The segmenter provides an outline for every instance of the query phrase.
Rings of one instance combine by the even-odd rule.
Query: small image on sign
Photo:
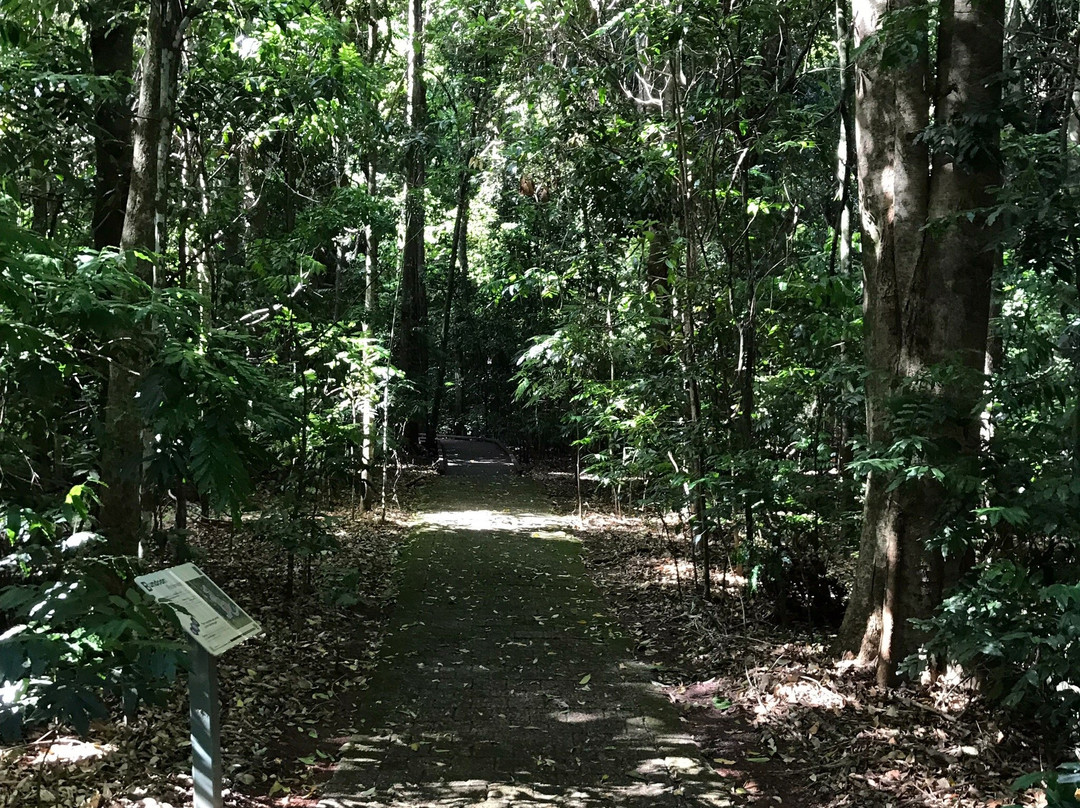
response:
[[[254,621],[235,604],[216,584],[204,575],[186,580],[187,585],[200,595],[212,608],[235,628],[242,629]]]

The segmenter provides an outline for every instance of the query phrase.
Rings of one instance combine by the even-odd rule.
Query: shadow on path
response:
[[[697,747],[680,729],[675,709],[652,688],[647,669],[635,663],[581,561],[579,544],[570,531],[570,518],[550,515],[539,486],[515,476],[496,446],[481,442],[447,441],[448,473],[432,486],[419,525],[399,561],[399,596],[380,661],[360,714],[352,722],[362,733],[343,748],[342,758],[320,804],[321,808],[448,806],[702,806],[730,806],[724,784],[699,759]]]

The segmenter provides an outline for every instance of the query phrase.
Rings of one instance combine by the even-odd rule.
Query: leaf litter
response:
[[[637,659],[653,666],[655,682],[680,709],[682,721],[716,771],[728,781],[730,805],[793,805],[808,808],[879,806],[889,808],[1004,808],[1011,805],[1044,806],[1046,797],[1037,788],[1018,795],[1009,785],[1021,774],[1053,767],[1041,732],[1018,716],[1005,715],[947,676],[932,688],[910,686],[889,692],[875,686],[872,674],[832,654],[833,634],[794,624],[779,626],[763,618],[765,603],[751,601],[714,571],[714,602],[706,605],[696,593],[690,560],[672,561],[670,541],[659,527],[643,518],[594,511],[585,515],[578,532],[584,541],[586,561],[633,646]],[[551,496],[570,508],[565,484],[546,478]]]
[[[285,599],[285,552],[256,537],[247,520],[237,529],[227,520],[191,518],[190,542],[196,563],[263,626],[264,633],[219,657],[225,802],[229,808],[307,808],[316,804],[320,786],[327,780],[340,744],[356,731],[348,722],[354,704],[361,699],[381,642],[387,609],[393,597],[391,573],[398,546],[408,530],[407,513],[393,509],[384,523],[374,514],[357,514],[346,504],[328,513],[339,547],[313,556],[308,574],[306,560],[298,559],[293,599]],[[0,808],[172,808],[191,803],[189,715],[185,676],[181,676],[163,704],[142,707],[134,719],[94,722],[88,735],[80,739],[62,726],[43,727],[18,744],[0,745]],[[325,593],[339,587],[344,569],[353,569],[351,606],[335,606]],[[159,558],[153,566],[170,567],[176,560]]]
[[[934,690],[880,691],[865,672],[835,659],[828,649],[830,636],[793,626],[777,627],[754,615],[753,607],[728,592],[706,607],[692,592],[690,563],[673,564],[666,540],[645,520],[599,513],[587,516],[580,531],[589,565],[641,660],[653,666],[657,683],[682,712],[682,721],[729,787],[731,805],[864,806],[946,808],[1003,808],[1011,804],[1046,805],[1037,788],[1018,796],[1007,787],[1020,774],[1048,767],[1037,729],[1009,721],[963,691],[943,683]],[[244,529],[235,532],[227,521],[195,521],[191,542],[202,554],[195,560],[264,626],[266,634],[229,652],[220,660],[226,805],[232,808],[314,808],[339,746],[356,729],[342,723],[362,694],[382,638],[396,548],[407,531],[406,514],[395,510],[386,525],[343,509],[334,515],[341,548],[321,556],[313,568],[310,590],[300,585],[292,603],[283,598],[284,559]],[[163,705],[142,709],[133,721],[94,723],[87,738],[74,738],[62,727],[47,727],[19,745],[0,746],[0,808],[171,808],[190,802],[190,751],[186,690],[180,682]],[[319,584],[348,566],[360,570],[355,607],[332,607],[319,594]]]

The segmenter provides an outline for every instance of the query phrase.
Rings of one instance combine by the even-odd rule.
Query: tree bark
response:
[[[456,291],[458,255],[465,255],[469,217],[469,178],[468,159],[465,168],[460,173],[456,199],[457,207],[449,261],[441,329],[439,351],[437,358],[436,375],[432,396],[431,414],[429,418],[427,444],[434,447],[439,424],[446,371],[453,300]]]
[[[934,102],[936,127],[974,127],[977,147],[958,156],[938,147],[932,157],[924,135],[930,120],[929,65],[925,38],[914,57],[897,64],[886,37],[882,48],[868,50],[859,61],[856,77],[856,128],[862,221],[867,378],[867,428],[871,446],[886,447],[894,440],[890,404],[898,392],[915,393],[953,415],[934,427],[931,441],[954,460],[975,455],[979,449],[978,402],[986,345],[996,241],[981,212],[991,201],[990,188],[999,184],[997,109],[1001,93],[996,82],[1001,70],[1003,7],[1001,0],[942,0],[938,32],[938,82]],[[930,615],[963,565],[925,544],[941,525],[951,501],[944,485],[926,477],[897,485],[892,475],[875,471],[868,476],[858,570],[840,636],[841,647],[876,665],[880,684],[893,684],[898,663],[917,649],[922,638],[909,621]],[[878,33],[888,9],[921,10],[924,1],[855,0],[854,11],[856,47]],[[933,378],[926,375],[946,365],[969,372]]]
[[[176,85],[178,80],[184,31],[190,18],[185,16],[178,0],[166,0],[163,6],[162,13],[160,84],[158,108],[159,112],[159,127],[157,143],[157,166],[155,210],[156,230],[154,249],[157,253],[163,251],[167,242],[166,213],[168,174],[167,168],[173,139]]]
[[[835,0],[835,46],[837,53],[839,81],[839,124],[836,169],[836,179],[837,185],[836,202],[838,206],[833,243],[830,255],[830,274],[837,272],[843,277],[850,277],[852,236],[851,215],[852,210],[850,189],[852,169],[855,163],[855,142],[852,109],[852,87],[850,61],[850,32],[848,8],[849,0]]]
[[[144,336],[137,329],[110,362],[102,454],[102,477],[106,485],[102,493],[101,528],[107,539],[110,552],[121,555],[137,555],[142,531],[142,468],[144,452],[144,425],[138,409],[137,395],[145,360]],[[154,263],[136,256],[134,252],[149,252],[155,248],[158,157],[160,125],[162,26],[162,0],[149,0],[146,47],[142,60],[138,103],[134,132],[132,174],[120,244],[139,277],[150,286],[154,281]]]
[[[404,436],[406,444],[411,448],[418,447],[420,433],[426,414],[428,356],[426,328],[427,324],[427,300],[425,282],[425,240],[426,125],[427,117],[424,72],[424,0],[409,0],[409,46],[407,72],[407,125],[411,133],[405,156],[405,177],[406,181],[404,239],[401,290],[401,336],[397,351],[396,363],[414,390],[409,397],[413,403],[407,408]]]
[[[679,201],[680,225],[685,246],[685,284],[680,305],[683,346],[681,358],[687,393],[687,414],[690,427],[690,435],[688,467],[694,480],[699,481],[705,473],[705,459],[700,388],[697,376],[696,325],[694,317],[695,289],[697,283],[698,255],[693,192],[689,169],[680,94],[679,78],[682,74],[680,57],[676,56],[671,63],[671,111],[674,119],[679,163]],[[699,548],[703,571],[702,595],[706,601],[711,600],[711,538],[703,486],[695,485],[689,504],[692,540]]]
[[[120,247],[131,167],[132,125],[129,101],[132,79],[134,24],[131,2],[121,2],[110,8],[89,4],[84,16],[88,29],[89,48],[95,77],[112,82],[108,92],[98,98],[94,114],[95,134],[95,193],[92,229],[95,248]]]
[[[364,391],[361,403],[361,468],[360,472],[361,492],[361,510],[368,510],[372,505],[374,493],[372,482],[372,471],[374,464],[376,414],[379,392],[374,383],[371,390]],[[363,333],[370,341],[374,333],[374,319],[378,305],[379,257],[381,234],[373,221],[369,222],[364,229],[366,248],[364,274],[364,312]],[[368,61],[371,66],[375,66],[379,51],[379,13],[378,0],[368,0]],[[373,149],[366,159],[366,182],[369,196],[374,199],[378,192],[378,155]]]

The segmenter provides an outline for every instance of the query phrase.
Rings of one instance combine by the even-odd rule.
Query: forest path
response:
[[[362,732],[347,745],[319,808],[415,808],[419,806],[641,806],[730,806],[723,784],[701,760],[696,746],[680,729],[675,708],[653,688],[647,669],[634,661],[580,557],[580,543],[570,532],[571,519],[552,515],[539,485],[514,475],[508,461],[494,445],[474,441],[446,441],[448,472],[429,488],[420,522],[399,561],[398,599],[376,673],[352,725]]]

